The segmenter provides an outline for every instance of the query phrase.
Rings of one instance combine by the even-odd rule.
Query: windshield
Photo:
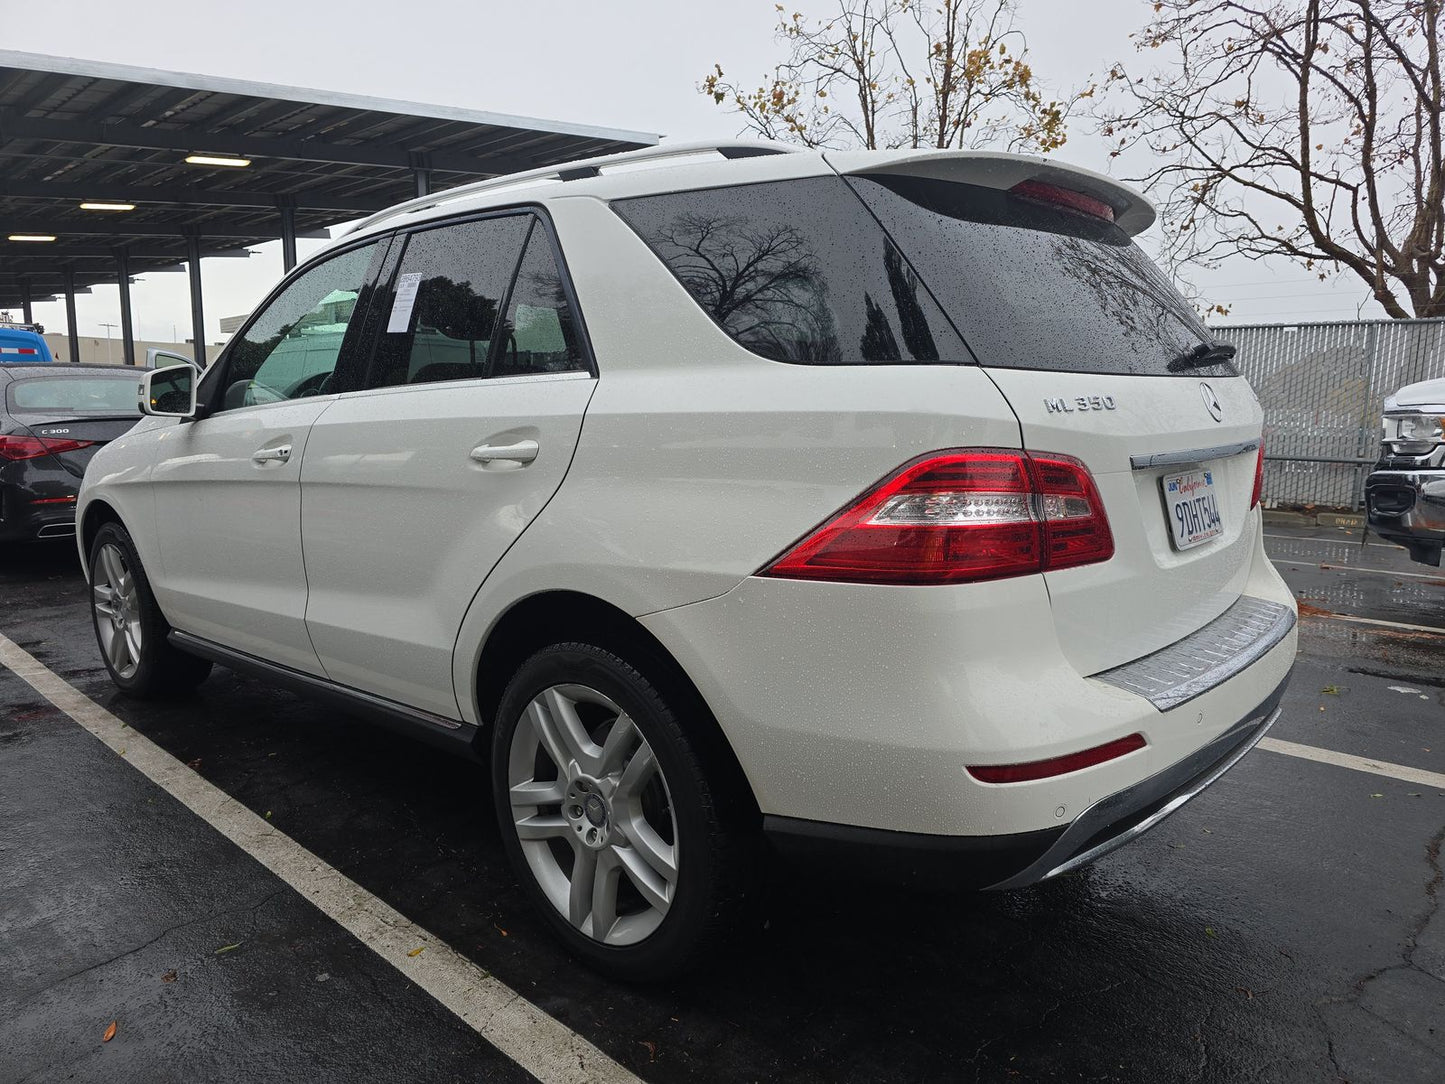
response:
[[[91,414],[111,416],[139,416],[137,387],[139,380],[136,375],[118,373],[114,376],[107,374],[36,378],[18,380],[11,383],[6,392],[8,409],[13,413],[42,413]]]
[[[1123,229],[1104,219],[1063,209],[1000,190],[927,178],[881,176],[849,178],[855,189],[873,211],[958,328],[975,356],[986,366],[1116,374],[1171,375],[1170,365],[1212,340],[1190,305]],[[1181,375],[1236,375],[1232,365],[1224,359],[1175,369]]]

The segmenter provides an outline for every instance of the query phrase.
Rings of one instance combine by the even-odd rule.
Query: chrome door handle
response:
[[[537,441],[529,439],[506,445],[480,445],[472,449],[469,455],[472,460],[484,464],[502,461],[509,461],[524,465],[534,461],[540,449]]]
[[[254,463],[279,462],[287,462],[292,450],[290,444],[269,448],[265,448],[255,451],[251,458]]]

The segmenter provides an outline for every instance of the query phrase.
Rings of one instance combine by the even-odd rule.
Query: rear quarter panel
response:
[[[493,623],[516,601],[550,589],[579,591],[602,599],[636,616],[724,594],[880,478],[924,452],[959,446],[1019,446],[1019,429],[1006,401],[983,372],[973,365],[804,366],[767,361],[735,345],[699,308],[639,238],[600,201],[577,197],[553,202],[552,210],[599,365],[599,384],[587,412],[573,463],[559,491],[481,586],[460,628],[453,675],[464,715],[475,722],[475,681],[480,652]]]

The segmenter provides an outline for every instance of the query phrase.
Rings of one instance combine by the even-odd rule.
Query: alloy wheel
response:
[[[92,574],[92,604],[101,646],[112,669],[124,680],[133,677],[139,668],[144,641],[137,581],[120,547],[107,542],[100,550]]]
[[[634,721],[611,698],[585,685],[563,684],[545,688],[528,703],[512,735],[507,775],[512,819],[525,860],[550,903],[583,935],[606,945],[623,946],[639,943],[659,927],[671,908],[678,886],[679,852],[677,819],[667,784],[652,748]]]

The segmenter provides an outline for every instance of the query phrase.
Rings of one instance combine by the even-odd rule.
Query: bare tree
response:
[[[836,0],[836,13],[817,20],[777,7],[776,39],[789,52],[756,89],[729,79],[720,64],[703,81],[699,90],[742,115],[745,129],[771,138],[813,146],[883,148],[912,147],[961,148],[981,145],[1048,152],[1065,143],[1068,112],[1091,88],[1059,100],[1046,95],[1028,62],[1028,45],[1015,23],[1015,0]]]
[[[1137,45],[1165,63],[1137,76],[1116,64],[1097,112],[1103,133],[1117,141],[1113,154],[1147,153],[1151,168],[1137,177],[1160,201],[1166,225],[1166,255],[1174,262],[1211,262],[1233,252],[1252,259],[1287,256],[1320,274],[1346,270],[1363,280],[1391,318],[1445,316],[1445,162],[1442,158],[1441,0],[1160,0]]]

